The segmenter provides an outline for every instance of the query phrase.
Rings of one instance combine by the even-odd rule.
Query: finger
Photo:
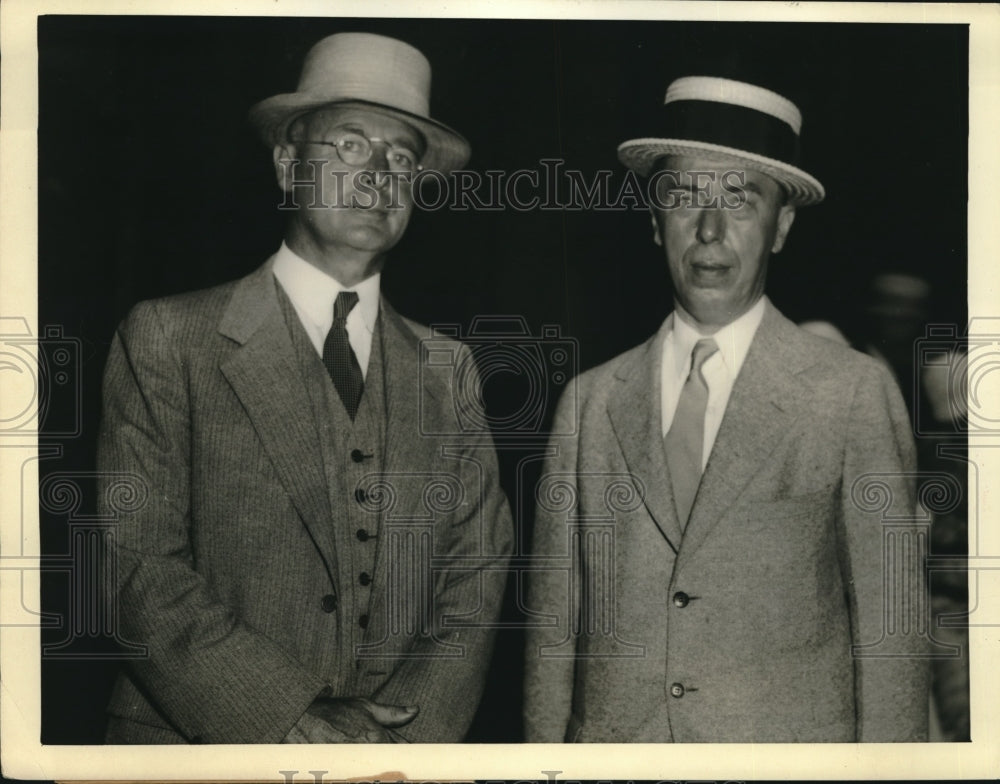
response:
[[[354,738],[346,735],[333,727],[326,725],[327,726],[313,728],[308,733],[308,743],[313,744],[336,744],[357,742]]]
[[[317,718],[347,738],[361,738],[367,729],[378,726],[365,705],[362,699],[348,699],[346,700],[333,700],[322,702],[315,707]]]
[[[364,734],[364,741],[367,743],[385,743],[390,741],[384,730],[380,731],[376,730],[370,730]]]
[[[305,721],[301,720],[296,726],[305,734],[305,743],[316,744],[352,742],[352,737],[349,733],[345,733],[342,728],[335,726],[320,718],[306,714]]]
[[[418,706],[404,707],[378,704],[366,699],[365,706],[372,718],[384,727],[401,727],[412,721],[419,711]]]

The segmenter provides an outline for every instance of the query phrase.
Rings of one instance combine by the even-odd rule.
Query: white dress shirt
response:
[[[732,389],[764,314],[766,297],[761,297],[746,313],[710,336],[701,334],[674,312],[670,317],[672,323],[664,340],[661,368],[661,420],[663,437],[669,431],[684,383],[690,371],[692,350],[698,340],[705,337],[713,337],[719,349],[703,363],[702,372],[709,390],[705,421],[701,469],[705,468],[725,412]]]
[[[366,376],[375,325],[379,310],[380,274],[375,274],[349,289],[295,253],[283,242],[275,257],[273,272],[289,298],[318,354],[322,356],[324,343],[333,322],[333,305],[340,291],[355,291],[360,299],[347,317],[346,326],[349,342],[356,356],[363,375]]]

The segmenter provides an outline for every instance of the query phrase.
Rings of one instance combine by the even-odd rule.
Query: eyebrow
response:
[[[329,130],[334,131],[343,130],[363,135],[367,135],[363,128],[353,123],[348,122],[346,123],[342,123],[334,126]]]
[[[400,146],[408,148],[413,148],[414,152],[420,153],[423,145],[422,139],[415,134],[405,134],[405,135],[387,139],[393,146]],[[354,122],[350,121],[334,126],[332,130],[344,130],[356,133],[368,137],[368,131]]]

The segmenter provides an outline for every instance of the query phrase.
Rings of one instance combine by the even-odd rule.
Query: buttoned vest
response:
[[[358,679],[362,668],[355,648],[367,640],[372,589],[382,515],[368,488],[382,473],[384,465],[387,403],[384,379],[381,315],[376,321],[362,398],[355,419],[351,420],[320,357],[285,292],[277,285],[279,299],[311,405],[311,410],[302,414],[312,418],[318,434],[329,497],[336,552],[335,579],[336,595],[324,598],[324,609],[336,616],[336,635],[330,636],[337,653],[329,658],[330,672],[324,673],[336,694],[344,695],[362,691]]]

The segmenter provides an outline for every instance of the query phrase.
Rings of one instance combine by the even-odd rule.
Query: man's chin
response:
[[[741,308],[730,297],[724,296],[724,291],[717,289],[703,289],[699,292],[702,296],[690,297],[682,306],[691,319],[703,326],[719,327],[729,323],[741,312]],[[721,296],[712,296],[713,291]]]
[[[352,229],[348,234],[346,245],[360,251],[379,253],[387,252],[398,243],[399,236],[385,231],[361,229]]]
[[[386,218],[370,217],[361,214],[356,220],[352,220],[344,233],[352,246],[367,249],[378,249],[384,246],[388,248],[397,243],[403,233],[398,226],[392,225]]]

